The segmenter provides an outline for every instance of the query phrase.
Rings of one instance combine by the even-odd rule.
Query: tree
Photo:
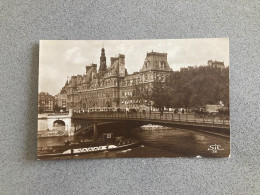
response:
[[[130,98],[131,100],[138,101],[142,104],[150,107],[151,106],[155,107],[156,108],[162,109],[166,106],[170,105],[169,102],[169,93],[167,93],[165,85],[165,83],[158,81],[151,84],[145,84],[143,83],[136,86],[135,87],[132,95]]]
[[[129,98],[132,100],[137,101],[135,100],[140,101],[141,104],[146,104],[151,101],[151,99],[152,93],[151,95],[151,90],[147,84],[142,83],[140,84],[135,86],[135,88],[134,88],[132,96]]]
[[[161,110],[165,109],[163,108],[165,107],[169,107],[170,103],[169,101],[170,99],[170,94],[167,92],[165,83],[163,82],[158,81],[154,83],[153,83],[151,96],[151,100],[153,103],[153,107],[158,108]]]
[[[161,110],[165,107],[180,108],[194,108],[207,105],[205,104],[218,104],[221,100],[224,104],[224,105],[229,107],[229,67],[221,69],[205,66],[191,68],[185,71],[178,71],[174,72],[167,78],[165,82],[159,81],[154,82],[150,84],[146,84],[142,83],[134,87],[133,95],[128,99],[134,100],[138,100],[142,104],[149,106],[152,104],[152,106]]]
[[[60,112],[60,108],[61,109],[57,104],[55,104],[53,109],[55,113]]]
[[[191,107],[204,106],[207,104],[217,104],[220,100],[227,106],[229,106],[229,67],[221,69],[205,66],[195,67],[191,69],[184,71],[177,72],[173,72],[166,81],[166,90],[169,94],[169,98],[168,102],[170,102],[171,107]]]

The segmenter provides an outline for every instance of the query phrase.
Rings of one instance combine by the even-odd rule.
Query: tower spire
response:
[[[103,46],[101,50],[100,63],[99,72],[101,76],[103,76],[107,70],[106,61],[105,50]]]

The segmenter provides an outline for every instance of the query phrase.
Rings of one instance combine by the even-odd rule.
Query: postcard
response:
[[[201,158],[221,158],[230,156],[229,67],[229,38],[203,38],[196,39],[128,40],[40,40],[39,71],[38,115],[37,146],[37,159],[127,158],[167,158],[178,157]]]

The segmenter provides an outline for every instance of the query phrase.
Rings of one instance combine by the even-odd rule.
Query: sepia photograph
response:
[[[230,157],[230,122],[229,79],[229,38],[203,38],[199,39],[171,39],[149,40],[40,40],[39,69],[37,152],[37,159],[41,160],[48,159],[117,158],[171,158],[175,157],[196,158],[223,158]]]

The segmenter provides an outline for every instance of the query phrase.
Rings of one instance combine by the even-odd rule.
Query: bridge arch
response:
[[[64,130],[68,131],[72,130],[72,127],[71,118],[67,116],[62,117],[62,116],[49,116],[47,117],[47,121],[48,129],[51,130]]]
[[[193,130],[222,134],[226,136],[230,135],[230,125],[229,119],[225,119],[218,117],[212,117],[210,118],[197,116],[194,114],[183,114],[163,113],[165,114],[155,113],[150,114],[144,113],[134,113],[112,112],[93,112],[89,113],[77,113],[73,114],[72,119],[75,120],[83,120],[93,121],[99,129],[116,129],[114,128],[127,129],[137,127],[148,124],[156,125],[160,125],[172,127],[183,128],[189,130]],[[120,127],[119,123],[122,123],[122,126]]]
[[[53,122],[53,130],[63,130],[61,131],[65,130],[66,126],[66,125],[65,121],[59,119],[54,121]]]

